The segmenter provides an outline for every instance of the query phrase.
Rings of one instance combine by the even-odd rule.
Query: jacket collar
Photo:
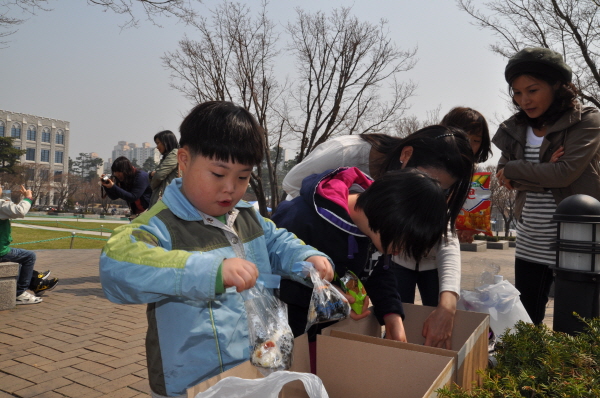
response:
[[[165,190],[162,200],[176,216],[186,221],[200,221],[204,220],[204,222],[212,225],[219,220],[208,221],[210,217],[196,209],[186,197],[181,192],[182,178],[176,178],[169,184]],[[238,208],[248,208],[253,206],[244,201],[238,202],[233,210],[231,215],[234,216],[239,212]],[[228,217],[233,220],[236,217]]]

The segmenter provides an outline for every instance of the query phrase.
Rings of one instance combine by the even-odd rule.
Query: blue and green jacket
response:
[[[124,304],[148,303],[148,326],[146,345],[150,385],[155,393],[166,396],[185,394],[187,388],[216,375],[249,359],[249,344],[247,318],[242,297],[232,288],[221,291],[220,271],[223,260],[236,257],[244,258],[257,266],[261,274],[292,275],[292,265],[311,256],[324,254],[309,246],[284,229],[278,229],[271,221],[260,216],[250,204],[242,201],[227,215],[225,224],[198,211],[181,193],[181,179],[177,178],[167,187],[161,201],[130,223],[116,229],[104,248],[100,260],[100,276],[105,295],[112,302]]]

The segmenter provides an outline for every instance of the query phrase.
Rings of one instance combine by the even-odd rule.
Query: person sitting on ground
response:
[[[23,199],[17,204],[9,200],[0,199],[0,262],[17,262],[20,266],[19,272],[17,280],[16,304],[20,305],[25,304],[35,304],[44,301],[39,296],[55,288],[58,283],[58,278],[49,279],[50,271],[46,271],[42,273],[33,270],[37,256],[34,251],[9,247],[12,240],[10,219],[21,218],[25,217],[32,204],[32,192],[21,185],[20,193],[23,195]],[[27,292],[28,289],[32,290],[34,294]],[[2,193],[2,189],[0,186],[0,197]]]
[[[178,169],[177,154],[179,145],[175,134],[169,130],[165,130],[158,133],[154,136],[154,140],[161,155],[161,159],[155,170],[149,174],[150,180],[150,186],[152,190],[152,194],[150,202],[150,207],[156,203],[162,196],[166,187],[174,178],[178,177],[179,167]]]
[[[147,358],[152,397],[187,397],[186,389],[250,359],[248,318],[241,292],[254,286],[259,275],[277,274],[290,275],[295,262],[310,261],[322,278],[331,281],[333,277],[333,268],[325,255],[263,217],[248,203],[240,200],[247,190],[252,169],[262,162],[264,154],[264,132],[254,117],[245,109],[230,102],[213,101],[197,105],[183,121],[180,127],[181,139],[177,158],[183,174],[166,187],[163,198],[131,223],[117,228],[103,249],[100,260],[100,274],[103,291],[110,301],[122,304],[147,303],[148,329],[146,338]]]
[[[111,167],[112,177],[108,178],[104,174],[101,176],[102,194],[103,199],[107,195],[111,200],[122,199],[128,203],[131,211],[131,218],[134,218],[146,210],[149,206],[152,191],[150,187],[149,177],[147,172],[140,169],[136,169],[126,157],[122,156],[114,160]]]

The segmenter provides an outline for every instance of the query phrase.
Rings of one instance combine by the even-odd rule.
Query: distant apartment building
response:
[[[14,137],[13,145],[18,149],[27,150],[21,158],[21,165],[37,164],[48,167],[48,177],[62,174],[66,175],[68,171],[70,123],[66,121],[15,112],[0,110],[0,137]],[[38,199],[46,204],[55,204],[52,189],[45,197]]]
[[[141,146],[137,146],[137,144],[119,140],[118,145],[114,146],[112,153],[112,157],[108,159],[104,166],[105,171],[110,170],[113,160],[121,156],[125,156],[131,161],[136,160],[137,164],[141,166],[148,158],[152,158],[158,163],[160,159],[160,153],[156,148],[156,146],[148,142],[143,142]]]

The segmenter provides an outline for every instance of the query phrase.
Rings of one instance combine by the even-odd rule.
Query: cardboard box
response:
[[[489,315],[480,313],[457,310],[455,318],[452,339],[452,350],[423,346],[425,339],[421,334],[424,321],[435,308],[404,303],[404,308],[406,316],[404,323],[408,343],[396,342],[397,348],[448,357],[453,359],[452,381],[463,388],[470,389],[474,381],[480,384],[481,378],[476,371],[487,368],[488,358],[488,343]],[[323,335],[331,335],[334,330],[357,335],[377,337],[381,337],[381,327],[373,314],[359,321],[348,319],[337,323],[323,330]],[[320,372],[317,365],[317,375]]]
[[[451,384],[453,371],[454,359],[450,357],[404,349],[405,343],[333,330],[330,335],[317,335],[317,374],[321,379],[330,398],[362,397],[395,398],[421,398],[437,396],[435,390]]]
[[[198,393],[203,392],[216,384],[224,378],[232,376],[247,379],[256,379],[264,377],[257,368],[250,363],[250,360],[243,363],[205,381],[195,386],[188,388],[187,393],[187,398],[194,398]],[[308,351],[308,339],[306,334],[298,337],[294,340],[293,359],[292,367],[288,370],[296,372],[310,372],[310,361]],[[301,381],[296,381],[286,384],[280,394],[280,398],[293,398],[298,397],[303,398],[308,396]]]

